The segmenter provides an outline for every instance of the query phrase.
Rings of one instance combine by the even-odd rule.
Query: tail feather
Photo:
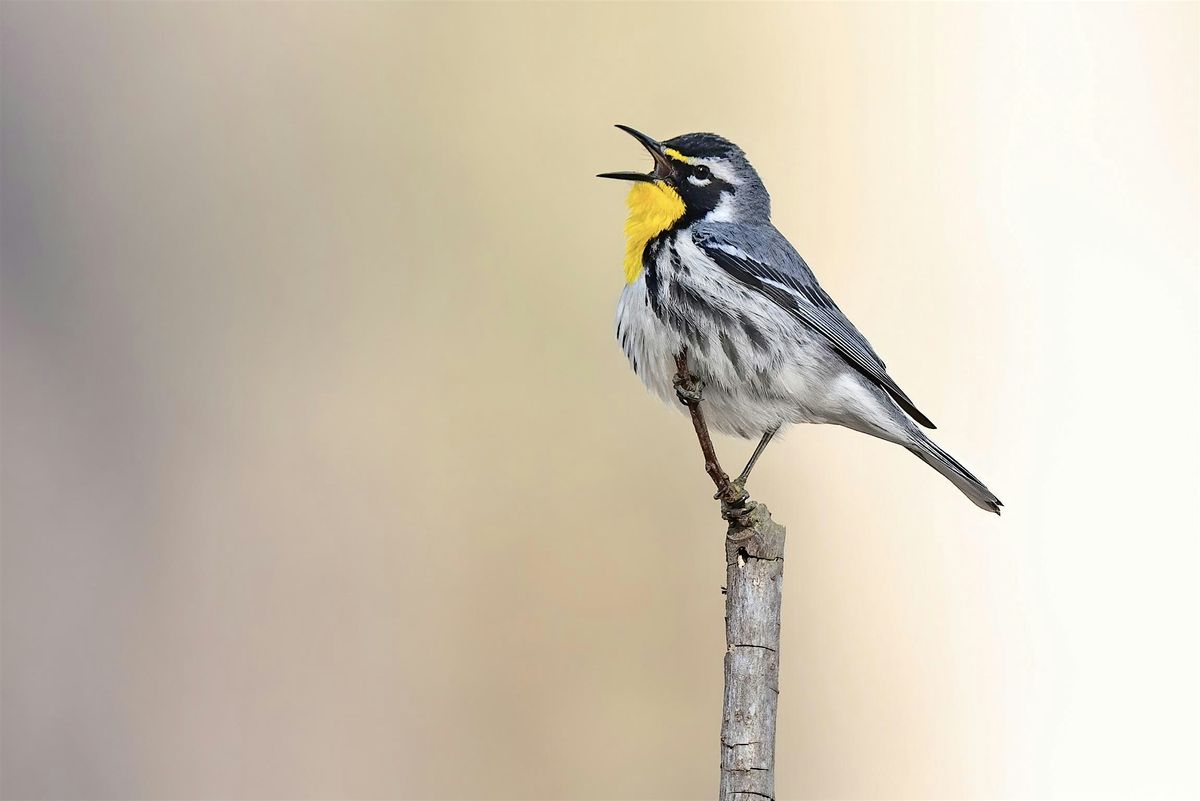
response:
[[[983,483],[948,453],[930,439],[922,435],[915,445],[910,446],[911,451],[953,483],[958,489],[980,508],[999,515],[1002,503]]]

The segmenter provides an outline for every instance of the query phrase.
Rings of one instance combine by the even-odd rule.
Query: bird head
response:
[[[617,125],[642,144],[654,159],[654,169],[648,173],[630,172],[603,173],[597,176],[633,182],[627,200],[629,215],[625,225],[626,241],[624,268],[627,283],[634,283],[643,272],[643,257],[648,243],[665,232],[703,221],[762,224],[770,221],[770,199],[761,180],[741,149],[722,137],[709,133],[689,133],[660,142],[628,126]]]
[[[616,125],[641,143],[654,159],[654,168],[650,173],[628,172],[603,173],[597,176],[635,182],[630,194],[632,210],[635,195],[650,201],[658,194],[658,204],[665,208],[672,207],[683,212],[671,224],[704,221],[766,223],[770,216],[769,196],[758,174],[739,147],[723,137],[710,133],[688,133],[660,142],[628,126]],[[650,184],[639,189],[638,184]]]

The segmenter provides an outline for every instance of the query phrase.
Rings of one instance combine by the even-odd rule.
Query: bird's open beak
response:
[[[649,173],[641,173],[630,171],[602,173],[596,177],[630,181],[651,182],[664,179],[673,174],[674,170],[671,160],[666,154],[662,144],[648,136],[628,126],[619,124],[615,126],[629,134],[639,141],[653,157],[655,162],[655,169]]]

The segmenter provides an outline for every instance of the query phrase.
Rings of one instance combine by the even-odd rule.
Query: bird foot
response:
[[[740,528],[748,527],[750,520],[750,515],[757,505],[750,497],[744,486],[744,480],[739,479],[731,481],[713,497],[721,502],[721,515],[729,523]]]
[[[684,405],[690,408],[699,405],[702,399],[703,385],[701,381],[690,376],[676,375],[673,381],[673,385],[678,399]]]

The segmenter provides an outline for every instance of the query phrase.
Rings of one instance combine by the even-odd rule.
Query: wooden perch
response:
[[[705,469],[714,483],[728,527],[725,544],[726,572],[726,653],[724,659],[724,686],[719,797],[723,801],[747,801],[754,797],[774,799],[774,759],[778,693],[780,622],[785,528],[772,520],[767,506],[752,501],[741,484],[730,480],[718,461],[701,408],[701,387],[687,369],[686,349],[676,357],[675,388],[689,411],[705,461]]]

